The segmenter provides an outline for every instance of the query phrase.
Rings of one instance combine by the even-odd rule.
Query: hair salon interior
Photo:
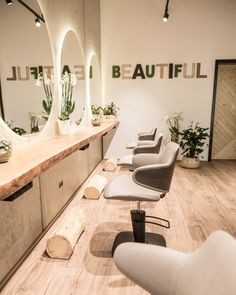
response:
[[[37,0],[0,0],[0,221],[0,294],[5,295],[131,294],[186,295],[227,295],[236,294],[236,90],[236,0],[230,0]]]

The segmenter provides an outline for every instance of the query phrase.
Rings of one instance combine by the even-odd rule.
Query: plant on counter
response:
[[[7,140],[0,140],[0,151],[3,152],[11,150],[12,146],[11,142]]]
[[[46,119],[47,121],[50,114],[52,106],[53,100],[52,92],[51,87],[51,83],[53,79],[53,77],[50,78],[47,73],[43,73],[41,72],[38,76],[37,83],[36,81],[36,86],[39,86],[43,85],[44,90],[46,98],[42,100],[42,105],[44,110],[42,118]]]
[[[207,131],[210,129],[206,128],[200,127],[198,122],[194,125],[192,121],[187,129],[181,130],[183,131],[178,133],[181,137],[180,144],[181,149],[182,147],[182,152],[183,158],[181,162],[181,165],[186,168],[197,168],[199,165],[199,156],[204,150],[204,146],[209,135]],[[186,162],[192,163],[189,165],[194,167],[186,167]]]
[[[93,114],[92,124],[95,126],[99,126],[101,125],[101,121],[103,114],[103,108],[100,106],[93,105],[91,106],[92,116]]]
[[[96,116],[96,115],[100,117],[101,118],[103,114],[103,108],[100,106],[92,105],[91,108],[92,114]]]
[[[6,140],[2,139],[4,140],[0,140],[0,163],[3,163],[8,161],[11,155],[12,151],[12,145],[10,141]]]
[[[178,143],[179,141],[180,122],[181,121],[183,120],[182,116],[182,112],[174,112],[165,117],[164,119],[166,122],[168,126],[169,130],[171,134],[171,141]]]
[[[40,131],[39,128],[39,122],[42,117],[42,116],[33,112],[29,112],[30,122],[30,131],[31,133],[35,133]]]
[[[114,102],[110,102],[112,103],[106,105],[103,109],[103,115],[112,115],[116,116],[118,115],[119,107],[116,106]]]
[[[65,72],[62,76],[61,82],[62,86],[62,96],[61,109],[59,119],[63,121],[71,119],[70,118],[70,116],[73,112],[75,108],[75,102],[73,99],[73,88],[76,84],[77,83],[77,79],[75,75],[67,72]]]
[[[14,126],[13,123],[13,121],[9,121],[11,122],[6,122],[6,123],[11,130],[17,134],[21,136],[22,135],[26,133],[26,130],[23,128]]]

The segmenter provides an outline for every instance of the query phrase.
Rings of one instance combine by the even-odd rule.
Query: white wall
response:
[[[148,0],[101,0],[101,33],[102,55],[103,95],[106,101],[114,101],[120,108],[120,124],[108,153],[118,156],[126,155],[125,144],[136,139],[138,131],[145,131],[155,126],[161,131],[168,135],[166,125],[162,118],[173,111],[182,111],[184,119],[183,127],[186,127],[191,120],[200,122],[203,127],[210,127],[214,66],[215,59],[229,59],[236,58],[236,37],[235,33],[236,23],[236,1],[232,0],[187,0],[170,1],[169,8],[170,17],[168,23],[163,23],[162,19],[166,1]],[[133,68],[138,63],[151,65],[161,63],[188,64],[202,62],[202,73],[207,75],[207,79],[185,79],[181,77],[170,79],[160,79],[156,77],[143,80],[139,78],[132,80],[112,79],[112,65],[131,64]],[[204,155],[207,155],[207,149]]]

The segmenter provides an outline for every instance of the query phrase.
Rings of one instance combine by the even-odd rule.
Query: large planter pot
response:
[[[103,122],[107,123],[105,122],[109,123],[116,122],[117,121],[117,117],[114,115],[103,115]]]
[[[181,167],[192,169],[198,168],[200,166],[200,162],[199,158],[194,158],[186,157],[184,156],[181,161],[180,163]]]
[[[58,130],[60,135],[68,135],[70,133],[71,127],[71,120],[58,120],[60,119],[57,120]]]
[[[4,150],[0,150],[0,163],[4,163],[8,161],[11,156],[12,152],[11,148],[10,150],[6,151]]]

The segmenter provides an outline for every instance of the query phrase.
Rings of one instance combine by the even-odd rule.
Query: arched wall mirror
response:
[[[97,56],[94,54],[91,59],[90,64],[90,77],[89,81],[90,95],[90,101],[91,105],[93,105],[97,106],[102,105],[101,85],[101,82],[100,69]]]
[[[78,39],[75,33],[71,30],[67,32],[67,33],[64,39],[62,50],[61,62],[62,82],[62,106],[64,98],[69,94],[64,93],[68,91],[65,86],[65,81],[68,77],[68,74],[72,76],[72,92],[68,95],[72,95],[72,100],[75,104],[74,111],[70,114],[70,118],[72,122],[79,122],[83,115],[83,111],[85,103],[86,96],[85,79],[85,67],[84,60],[81,47]]]
[[[41,27],[35,27],[35,15],[33,14],[17,1],[13,1],[13,5],[7,5],[5,1],[0,1],[0,36],[1,40],[0,53],[0,64],[1,94],[2,98],[0,101],[1,116],[4,120],[12,129],[17,127],[23,130],[15,129],[13,130],[21,136],[21,131],[27,134],[37,132],[41,130],[45,124],[50,111],[49,108],[47,115],[42,101],[48,101],[48,96],[52,97],[53,89],[53,85],[51,82],[51,75],[53,71],[53,65],[50,44],[45,23],[41,22]],[[37,0],[24,0],[25,3],[41,16],[41,12]],[[42,83],[37,82],[40,72],[45,74],[46,90]],[[42,85],[37,88],[36,83]]]

